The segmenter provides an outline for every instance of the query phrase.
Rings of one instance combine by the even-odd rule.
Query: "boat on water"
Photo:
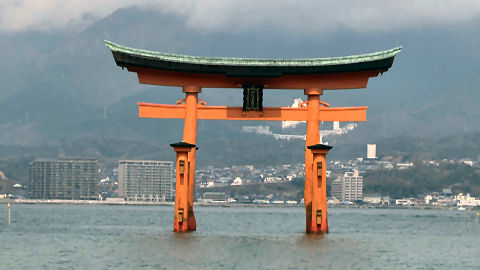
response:
[[[463,211],[467,209],[464,207],[459,207],[458,206],[457,210]]]

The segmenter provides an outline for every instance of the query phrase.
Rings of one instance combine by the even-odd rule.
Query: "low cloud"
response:
[[[95,1],[89,0],[8,0],[4,1],[0,1],[0,31],[11,31],[34,30],[47,31],[71,28],[79,28],[84,27],[122,7],[132,5],[137,1],[129,0],[99,0]]]
[[[340,1],[336,0],[305,0],[301,1],[285,0],[280,1],[262,0],[209,0],[143,1],[127,0],[13,0],[0,2],[0,31],[12,31],[33,30],[48,31],[71,28],[82,28],[108,15],[119,8],[135,5],[148,8],[155,8],[162,12],[177,14],[184,17],[189,27],[203,31],[246,31],[259,26],[295,33],[316,34],[344,29],[362,32],[395,31],[433,25],[446,25],[473,20],[480,16],[480,0],[395,0],[367,0],[363,1],[353,0]]]

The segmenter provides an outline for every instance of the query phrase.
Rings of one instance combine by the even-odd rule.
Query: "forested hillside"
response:
[[[386,73],[370,80],[367,90],[326,91],[322,98],[334,106],[369,106],[366,123],[361,123],[351,134],[325,139],[336,148],[329,154],[329,159],[348,159],[364,156],[366,143],[377,143],[379,157],[401,160],[453,158],[477,158],[480,150],[480,107],[477,103],[480,98],[478,71],[480,68],[480,36],[477,29],[470,24],[459,23],[448,26],[431,26],[411,31],[400,31],[388,34],[375,32],[361,33],[346,29],[334,34],[295,36],[277,29],[273,30],[266,25],[247,32],[215,31],[198,32],[190,28],[183,17],[159,11],[132,7],[121,9],[81,30],[0,32],[0,168],[11,180],[26,179],[28,162],[36,158],[55,157],[62,151],[67,155],[98,158],[102,164],[113,164],[119,159],[173,159],[173,153],[168,145],[181,139],[183,123],[176,120],[138,119],[137,102],[172,103],[183,97],[181,91],[175,88],[139,85],[136,75],[116,67],[110,52],[104,45],[105,39],[129,46],[165,52],[207,56],[283,58],[325,57],[369,53],[403,45],[404,49],[396,58],[393,67]],[[254,122],[200,121],[198,127],[199,165],[226,166],[236,164],[254,164],[265,165],[303,162],[304,141],[278,141],[270,137],[242,133],[242,125],[268,125],[277,132],[301,134],[304,126],[292,131],[281,130],[280,123]],[[239,89],[203,89],[200,98],[212,105],[241,105],[242,99]],[[304,97],[302,90],[271,91],[265,90],[264,106],[289,106],[295,98]]]

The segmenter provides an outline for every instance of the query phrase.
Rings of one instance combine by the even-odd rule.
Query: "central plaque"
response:
[[[263,106],[263,85],[243,85],[243,111],[258,111],[262,112]]]

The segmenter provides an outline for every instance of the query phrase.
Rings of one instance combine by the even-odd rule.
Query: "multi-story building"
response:
[[[332,181],[331,186],[331,197],[333,197],[341,201],[343,201],[343,180],[341,179],[336,179]]]
[[[169,161],[158,161],[136,160],[119,160],[118,179],[118,189],[119,197],[122,197],[128,200],[141,201],[161,201],[170,200],[172,197],[173,162]]]
[[[367,159],[374,159],[378,158],[376,156],[376,144],[367,144]]]
[[[357,200],[362,200],[363,198],[363,176],[360,176],[358,170],[354,170],[353,172],[345,172],[344,176],[343,177],[343,183],[342,187],[343,191],[343,201],[348,201],[353,202]]]
[[[363,200],[363,176],[360,176],[358,170],[355,169],[353,172],[346,172],[341,179],[336,179],[332,181],[331,186],[331,196],[341,201],[348,201],[353,202],[357,200]]]
[[[32,162],[29,167],[29,177],[31,184],[32,197],[36,199],[98,199],[99,166],[97,159],[63,158],[56,159],[39,159]]]
[[[370,195],[366,195],[363,197],[363,201],[366,203],[375,204],[381,204],[383,200],[382,201],[382,196],[377,194],[368,194]]]

